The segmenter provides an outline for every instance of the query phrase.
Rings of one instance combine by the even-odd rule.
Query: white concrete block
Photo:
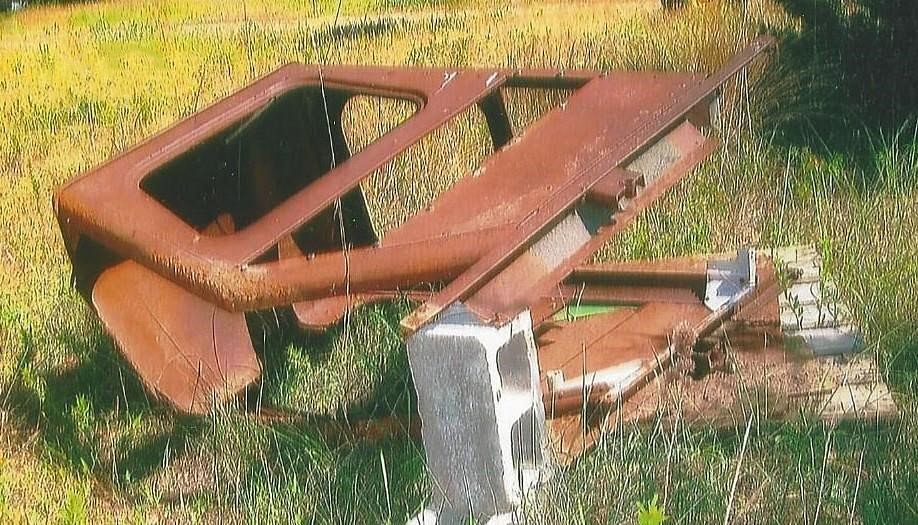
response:
[[[531,320],[528,310],[500,328],[484,324],[461,304],[455,304],[437,319],[408,338],[408,355],[422,423],[422,434],[431,481],[431,498],[427,514],[415,519],[429,519],[432,511],[437,517],[436,523],[465,523],[470,516],[482,522],[511,515],[517,509],[526,490],[546,477],[549,471],[545,425]]]

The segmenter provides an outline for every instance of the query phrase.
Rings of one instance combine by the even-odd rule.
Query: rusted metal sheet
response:
[[[329,211],[337,200],[355,194],[362,179],[438,127],[512,81],[513,86],[534,84],[558,88],[582,85],[599,74],[567,74],[523,71],[342,67],[315,68],[292,64],[270,75],[59,189],[54,199],[65,241],[73,259],[80,240],[86,236],[113,252],[132,259],[231,310],[259,308],[287,300],[276,297],[264,298],[264,277],[285,271],[287,266],[262,268],[256,260],[306,224]],[[299,181],[277,198],[277,190],[259,198],[218,201],[248,222],[230,236],[203,236],[198,226],[209,222],[212,217],[180,217],[181,211],[196,204],[207,209],[210,187],[201,195],[187,194],[180,182],[190,174],[168,171],[189,154],[213,144],[221,153],[226,144],[248,138],[257,150],[261,132],[298,132],[292,139],[309,139],[310,159],[303,159],[290,174],[260,157],[273,152],[250,151],[246,187],[251,194],[264,187],[294,183],[270,178],[298,177]],[[400,98],[415,102],[420,107],[408,120],[350,158],[340,126],[340,114],[346,99],[361,94]],[[299,277],[308,282],[286,294],[299,300],[327,295],[327,287],[317,287],[307,281],[314,264]],[[310,123],[296,125],[282,119],[291,110],[318,113]],[[389,243],[410,254],[418,242],[453,237],[452,230],[444,235]],[[341,240],[327,235],[335,243],[323,248],[340,249]],[[389,254],[382,252],[375,263],[388,260]],[[204,160],[225,161],[216,154]],[[354,291],[365,284],[355,278]],[[426,254],[420,250],[413,258],[424,259]],[[351,199],[357,209],[363,197]],[[283,96],[298,96],[304,100],[287,100]],[[354,234],[347,239],[350,243],[362,236]]]
[[[673,145],[675,159],[644,188],[643,175],[636,180],[627,178],[622,181],[618,207],[609,209],[596,206],[588,199],[577,207],[576,211],[538,240],[490,281],[466,300],[467,305],[482,317],[499,323],[533,302],[536,297],[550,290],[570,272],[571,268],[590,256],[617,233],[621,231],[644,209],[682,178],[701,160],[712,152],[717,141],[704,138],[695,127],[686,121],[662,140]],[[601,222],[598,227],[593,227],[600,213]],[[562,247],[558,239],[562,237],[567,245]],[[634,173],[622,169],[619,173]]]
[[[261,367],[250,340],[244,314],[229,312],[209,303],[133,261],[125,261],[103,271],[92,292],[92,302],[108,332],[112,334],[118,346],[125,350],[125,357],[137,371],[146,386],[170,400],[181,410],[191,412],[206,411],[215,402],[222,402],[235,396],[260,377]]]
[[[607,398],[613,401],[619,397],[627,397],[631,390],[663,361],[671,359],[669,350],[674,332],[682,323],[693,325],[704,319],[708,312],[701,304],[648,303],[625,313],[618,311],[611,314],[594,316],[583,321],[574,321],[558,329],[550,331],[540,338],[539,361],[544,383],[544,403],[548,415],[582,409],[584,405]]]
[[[813,291],[812,283],[831,289],[833,283],[820,271],[818,255],[812,249],[790,248],[775,250],[775,258],[759,254],[756,260],[756,287],[726,316],[704,311],[699,283],[703,278],[706,262],[723,256],[710,256],[585,266],[576,269],[564,285],[581,291],[584,297],[592,286],[648,288],[680,285],[695,298],[697,311],[681,312],[677,293],[670,302],[662,294],[644,302],[624,303],[614,300],[592,302],[615,306],[620,309],[575,319],[555,319],[564,306],[547,308],[538,333],[540,368],[553,448],[559,461],[568,462],[593,447],[605,432],[641,421],[679,425],[698,422],[723,426],[742,425],[751,410],[781,420],[813,415],[830,422],[848,419],[883,419],[896,417],[897,407],[871,355],[852,354],[857,348],[856,328],[849,326],[842,332],[813,334],[813,339],[800,338],[798,325],[789,326],[783,319],[799,290]],[[697,322],[697,341],[688,340],[692,352],[673,352],[660,349],[678,339],[680,325],[693,319]],[[640,311],[656,301],[663,306],[652,315]],[[555,370],[562,370],[563,384],[550,385]],[[698,357],[705,358],[706,370],[698,373]],[[835,352],[846,353],[846,359],[825,358]],[[665,373],[674,366],[683,373]],[[620,344],[620,340],[630,338],[637,342]],[[628,322],[638,318],[649,325]],[[778,266],[788,275],[778,277]]]
[[[767,341],[781,341],[777,306],[781,288],[771,259],[760,254],[756,259],[755,281],[720,308],[712,311],[705,305],[704,296],[713,262],[726,257],[721,255],[581,266],[572,272],[565,285],[580,294],[566,297],[553,310],[546,305],[538,331],[539,363],[545,405],[555,451],[561,461],[569,460],[593,446],[595,439],[619,417],[629,417],[621,411],[638,392],[675,365],[685,370],[697,369],[696,360],[705,358],[708,370],[715,366],[723,366],[722,340],[727,340],[733,349],[754,350]],[[571,301],[581,301],[589,295],[591,307],[606,306],[612,310],[580,318],[558,320],[556,313]],[[613,291],[620,288],[628,290],[630,301],[618,301]],[[588,291],[597,287],[607,290],[608,301]]]
[[[55,208],[78,288],[94,304],[103,322],[148,386],[181,409],[199,412],[239,391],[258,377],[259,365],[244,327],[244,312],[290,306],[303,327],[319,329],[337,320],[353,305],[403,294],[444,287],[401,323],[413,331],[454,301],[463,300],[481,317],[497,324],[547,299],[577,265],[713,150],[716,141],[707,132],[708,107],[721,85],[774,40],[763,36],[711,77],[685,73],[416,68],[288,65],[65,185],[55,193]],[[475,171],[425,209],[380,239],[374,231],[359,182],[436,129],[467,110],[483,111],[496,151]],[[357,152],[350,151],[340,122],[346,102],[359,95],[406,99],[418,108],[406,121]],[[514,137],[501,90],[515,87],[573,91],[567,101]],[[636,297],[638,289],[597,289],[598,294]]]

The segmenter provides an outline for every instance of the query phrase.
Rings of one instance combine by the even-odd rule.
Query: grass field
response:
[[[70,271],[50,205],[54,187],[286,62],[434,65],[481,65],[616,69],[684,69],[709,72],[761,31],[779,35],[783,45],[767,69],[756,68],[729,89],[722,149],[599,255],[605,258],[637,258],[731,249],[743,243],[766,246],[816,243],[899,401],[902,414],[896,423],[855,423],[829,427],[804,415],[790,423],[770,423],[750,411],[754,424],[744,453],[743,430],[650,426],[617,433],[577,464],[561,471],[524,509],[533,523],[614,523],[635,521],[637,505],[657,497],[671,523],[724,523],[735,471],[741,472],[730,510],[732,523],[918,523],[918,213],[918,132],[915,15],[907,0],[690,1],[678,9],[660,10],[655,3],[618,1],[574,3],[361,0],[327,1],[169,2],[154,0],[33,7],[0,19],[0,523],[241,522],[402,523],[423,506],[428,484],[421,445],[403,438],[331,448],[308,421],[266,424],[231,408],[202,418],[180,417],[148,397],[90,311],[69,285]],[[411,413],[411,383],[397,323],[410,305],[398,302],[361,308],[348,324],[321,336],[298,336],[274,326],[258,345],[265,362],[264,396],[270,403],[320,416]],[[472,119],[445,130],[448,152],[423,145],[400,163],[373,176],[365,185],[377,223],[388,229],[473,165],[486,138]],[[378,122],[396,121],[405,108],[356,107],[348,127],[355,136],[378,133]],[[273,316],[252,322],[271,328]]]

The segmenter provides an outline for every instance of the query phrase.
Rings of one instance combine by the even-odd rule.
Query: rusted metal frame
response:
[[[703,101],[722,84],[744,67],[763,50],[773,43],[772,37],[761,37],[726,64],[718,73],[709,77],[684,94],[655,118],[646,121],[627,137],[612,148],[611,152],[597,159],[579,175],[557,192],[555,198],[522,222],[507,244],[507,249],[502,246],[490,252],[452,282],[432,299],[403,319],[401,325],[410,334],[431,320],[450,304],[462,300],[479,289],[525,250],[533,240],[557,223],[593,185],[606,176],[608,172],[595,173],[596,168],[602,164],[618,166],[637,156],[645,144],[660,137],[671,129],[694,107]]]
[[[187,120],[93,173],[95,183],[100,173],[107,173],[112,187],[101,191],[132,207],[132,215],[143,214],[148,220],[140,222],[130,221],[119,213],[105,215],[106,205],[113,206],[111,200],[99,195],[99,183],[85,189],[80,178],[57,193],[56,204],[63,217],[62,228],[65,233],[87,235],[120,253],[124,253],[187,285],[190,276],[208,279],[209,267],[225,268],[249,259],[269,248],[282,237],[334,202],[337,197],[357,185],[362,178],[446,121],[474,104],[482,94],[498,88],[502,79],[498,78],[485,88],[482,79],[457,79],[446,85],[444,89],[466,83],[463,89],[456,89],[460,102],[441,93],[405,123],[369,146],[362,152],[289,199],[250,226],[231,235],[215,238],[202,236],[136,186],[144,175],[181,154],[180,145],[190,145],[214,135],[263,106],[275,95],[306,84],[290,83],[285,75],[283,84],[258,98],[251,94],[264,91],[264,84],[257,84],[213,106],[195,118]],[[88,210],[82,206],[92,201],[99,205]],[[190,131],[186,129],[199,120],[205,120]]]
[[[137,184],[147,171],[170,160],[185,150],[177,145],[195,143],[254,113],[278,95],[296,87],[315,85],[319,79],[318,70],[299,65],[289,65],[261,79],[252,85],[168,129],[146,142],[126,152],[94,171],[95,179],[103,171],[117,172],[117,178],[102,186],[114,188],[131,179]],[[453,70],[419,69],[419,73],[407,75],[411,81],[399,80],[406,76],[402,70],[390,68],[333,66],[324,68],[324,84],[329,88],[338,88],[360,94],[374,95],[408,99],[420,105],[439,87],[435,84],[443,80],[420,82],[420,74],[432,72],[447,75]],[[98,231],[95,227],[108,221],[95,215],[84,221],[78,204],[71,201],[68,194],[80,192],[81,177],[67,184],[55,197],[56,206],[63,212],[67,207],[67,217],[62,216],[61,226],[70,249],[79,235],[90,235],[103,244],[123,244]],[[565,73],[548,70],[485,70],[465,70],[479,73],[483,76],[487,74],[493,88],[499,84],[495,75],[530,75],[520,82],[536,82],[543,85],[564,87],[579,86],[596,76],[595,72],[576,71]],[[161,213],[155,223],[166,227],[157,233],[161,239],[172,231],[184,229],[183,236],[193,245],[199,240],[183,221],[177,220],[168,213]],[[158,207],[141,192],[131,191],[133,199],[132,208]],[[382,89],[374,79],[384,76],[394,88]],[[198,253],[205,258],[212,258],[218,254]],[[198,246],[198,251],[206,252],[205,248]],[[248,249],[249,254],[259,250]]]
[[[662,265],[657,261],[632,261],[582,265],[573,269],[568,276],[549,293],[545,293],[531,305],[533,323],[537,334],[556,325],[548,319],[570,305],[587,304],[637,305],[649,302],[699,303],[703,294],[707,278],[706,268],[700,259],[693,260],[683,259],[684,263],[679,268],[672,265]]]
[[[429,135],[444,124],[475,105],[484,97],[501,87],[504,80],[503,76],[496,76],[489,85],[484,83],[482,78],[458,73],[454,79],[446,83],[440,92],[428,98],[423,107],[401,124],[340,165],[331,170],[264,216],[261,221],[270,227],[269,233],[262,233],[258,236],[265,239],[261,244],[252,245],[242,262],[248,262],[272,247],[278,237],[289,234],[332,205],[340,196],[357,187],[362,180]],[[243,236],[233,241],[248,244],[243,231]],[[451,89],[455,94],[444,92]]]
[[[434,91],[427,105],[410,119],[356,156],[322,174],[316,182],[298,191],[236,233],[234,227],[220,228],[221,237],[211,237],[186,223],[140,188],[139,182],[154,169],[179,155],[178,146],[190,147],[203,138],[214,138],[239,122],[251,119],[277,96],[245,90],[228,99],[232,110],[247,104],[254,109],[235,119],[225,116],[221,126],[214,124],[212,108],[177,125],[199,134],[164,133],[158,151],[155,139],[139,148],[147,156],[136,159],[136,166],[119,157],[125,172],[107,165],[96,172],[93,183],[68,185],[65,198],[60,199],[59,220],[70,250],[75,235],[86,235],[94,239],[114,239],[105,248],[131,260],[121,263],[142,270],[138,275],[173,277],[166,285],[177,288],[176,301],[198,313],[210,311],[215,306],[236,312],[288,304],[345,292],[378,294],[424,281],[437,281],[457,276],[505,240],[513,227],[510,222],[498,227],[453,235],[403,237],[411,241],[296,257],[282,261],[246,265],[249,257],[288,238],[292,230],[309,221],[308,213],[324,211],[350,189],[338,194],[328,189],[324,195],[332,199],[321,209],[322,192],[316,193],[316,185],[333,175],[340,182],[354,179],[354,186],[372,170],[361,172],[361,166],[382,165],[409,146],[391,138],[397,136],[419,140],[448,119],[430,108],[459,113],[477,103],[486,114],[497,115],[497,124],[488,120],[496,144],[507,138],[498,125],[507,120],[490,100],[499,100],[502,79],[499,72],[468,73],[444,72],[444,79],[422,78],[424,72],[413,72],[383,88],[371,81],[357,87],[347,79],[358,76],[361,68],[345,69],[345,75],[326,71],[324,86],[346,92],[329,103],[326,120],[332,121],[350,95],[365,94],[411,98],[406,92],[425,94]],[[635,173],[618,168],[578,192],[594,196],[634,195],[639,182]],[[210,341],[192,340],[188,348],[178,347],[176,355],[192,364],[193,358],[210,353]],[[140,323],[163,331],[148,338],[159,341],[164,333],[171,340],[170,330],[156,319]],[[245,318],[240,312],[227,317],[238,332],[244,333]],[[295,87],[317,85],[306,83],[284,88],[267,81],[268,89],[282,94]],[[523,79],[519,81],[558,87],[557,79]],[[225,343],[245,343],[239,348],[255,359],[246,336]],[[244,376],[233,376],[237,381],[258,376],[257,359]],[[594,76],[564,80],[566,86],[581,86]],[[313,207],[306,215],[294,205],[298,199]],[[137,321],[142,303],[122,318]],[[222,395],[229,395],[238,388],[224,381]],[[292,71],[309,79],[307,67]],[[219,380],[214,380],[213,393],[220,391]],[[182,315],[169,326],[182,326]],[[109,286],[107,299],[118,298]],[[601,184],[612,176],[616,179],[606,187]],[[116,336],[132,329],[113,329]],[[530,199],[522,210],[529,210],[535,199]],[[388,140],[390,152],[378,145]],[[109,315],[117,302],[108,301]],[[128,344],[136,351],[145,344]],[[107,282],[117,284],[114,272]],[[216,128],[210,135],[200,128]],[[367,158],[374,147],[382,150]],[[214,334],[214,355],[219,355]],[[581,178],[592,174],[589,167]],[[554,196],[545,202],[555,205]],[[392,86],[406,87],[405,93]],[[571,182],[563,187],[572,190]]]
[[[556,71],[540,69],[513,69],[511,70],[502,70],[507,77],[505,87],[512,88],[535,89],[559,89],[574,90],[582,87],[591,80],[597,77],[597,72],[578,70]]]
[[[223,294],[233,285],[229,283],[220,283],[217,274],[235,273],[231,261],[251,258],[256,253],[267,248],[275,243],[274,235],[283,235],[291,229],[290,222],[283,226],[277,226],[284,222],[273,215],[291,215],[280,213],[304,195],[309,196],[311,202],[321,198],[321,194],[328,197],[320,202],[330,205],[337,196],[334,192],[351,186],[343,186],[331,191],[320,191],[316,184],[326,184],[337,170],[343,170],[349,165],[345,163],[327,174],[303,191],[293,196],[255,223],[238,232],[218,238],[203,237],[195,233],[188,244],[194,247],[192,251],[180,250],[180,254],[156,252],[156,247],[162,248],[164,244],[161,237],[158,242],[146,244],[138,241],[137,235],[138,231],[134,230],[129,242],[122,242],[117,238],[106,237],[106,231],[102,231],[98,241],[115,248],[118,252],[131,254],[134,258],[161,272],[166,261],[167,275],[193,289],[201,290],[197,284],[203,281],[205,286],[210,285],[219,296]],[[409,140],[399,136],[399,128],[395,129],[379,141],[369,146],[359,157],[364,158],[374,146],[382,150],[385,139],[409,142],[419,140],[437,126],[439,122],[425,129],[424,133],[415,134]],[[244,309],[244,300],[220,300],[216,303],[232,310]],[[299,214],[292,227],[307,221],[322,205],[311,207],[307,213]],[[466,109],[474,102],[472,98],[441,120],[445,120]],[[99,232],[91,226],[80,228],[82,234],[96,238]],[[256,236],[265,240],[254,251],[249,241]],[[488,91],[492,93],[499,93],[500,78],[494,80]],[[267,234],[259,231],[262,224],[267,224],[274,227],[274,231]],[[581,85],[586,80],[580,78],[570,81],[570,85]],[[554,86],[558,83],[553,79],[546,81],[542,81],[542,85]],[[251,297],[253,291],[249,290],[235,295],[240,296]],[[257,268],[253,266],[243,267],[243,271],[253,271]],[[355,186],[362,177],[357,177],[351,180]],[[435,109],[429,105],[418,112]],[[157,209],[158,212],[172,215],[168,211]],[[393,157],[402,150],[396,150],[389,157]],[[350,166],[349,174],[355,172],[354,166]],[[195,264],[182,264],[184,261],[194,261]],[[179,222],[185,229],[189,229],[184,222]],[[227,247],[224,253],[217,253],[223,250],[219,247]],[[153,199],[141,192],[148,201]],[[246,252],[244,257],[239,256],[238,252]],[[392,159],[388,158],[379,162],[381,164]],[[68,229],[74,228],[73,224],[68,224]],[[335,85],[331,78],[328,85]],[[395,96],[392,92],[384,92],[388,95]],[[410,144],[403,143],[403,150]],[[69,219],[76,219],[77,215],[73,215]],[[228,260],[234,253],[238,255]],[[350,90],[353,86],[346,85]],[[158,208],[158,204],[151,208]],[[175,221],[166,221],[167,224]],[[413,118],[419,118],[417,114]]]
[[[219,239],[203,238],[196,238],[195,247],[195,251],[209,244],[215,243],[223,246],[227,245],[228,237],[232,237],[233,242],[239,240],[239,236],[244,234],[245,231],[253,231],[257,223],[242,231],[244,233],[236,233]],[[558,83],[557,79],[553,78],[548,80],[535,78],[525,78],[520,81],[520,85],[536,85],[553,87],[557,87]],[[177,280],[182,281],[182,277],[194,274],[196,278],[200,278],[202,272],[195,272],[193,268],[183,268],[179,265],[176,265],[175,271],[178,277]],[[582,85],[588,78],[584,77],[583,78],[565,79],[569,86],[573,86]],[[219,268],[221,261],[207,260],[211,257],[204,256],[199,258],[203,258],[202,263],[212,265]],[[160,260],[167,260],[174,264],[175,260],[167,254],[157,254],[161,256]],[[220,283],[213,283],[223,291],[227,289],[226,283],[221,283],[225,286],[220,286]],[[232,268],[220,268],[224,274],[232,271]],[[224,301],[220,303],[225,307],[231,307],[234,305]],[[271,222],[270,217],[265,217],[258,223],[265,222]],[[329,85],[334,85],[333,81],[329,79]],[[250,270],[255,269],[251,266],[244,269]],[[289,204],[285,202],[281,207]],[[351,89],[354,86],[346,86]],[[498,91],[493,91],[493,93],[498,93]]]
[[[365,177],[454,117],[490,94],[498,93],[510,71],[492,70],[465,70],[452,73],[456,76],[435,90],[433,83],[421,90],[411,83],[401,83],[394,89],[380,88],[376,83],[366,81],[373,69],[362,75],[361,68],[343,68],[344,74],[339,73],[339,68],[325,68],[322,83],[328,89],[340,89],[356,95],[372,95],[411,100],[420,105],[420,109],[407,120],[353,157],[325,174],[317,181],[269,212],[256,223],[229,236],[218,239],[194,237],[194,253],[203,258],[243,262],[249,261],[271,247],[276,240],[297,228],[334,203],[335,199],[352,189]],[[522,82],[538,82],[545,86],[581,86],[594,74],[588,75],[543,79],[528,77]],[[270,97],[301,87],[318,87],[319,76],[316,72],[297,83],[291,83],[271,90]],[[231,100],[235,103],[252,97],[249,92],[257,92],[261,86],[257,83],[209,109],[213,109]],[[148,172],[173,159],[176,154],[162,159],[154,165],[140,164],[137,173]],[[254,106],[242,108],[240,120],[271,100],[270,98]],[[458,95],[462,100],[449,106],[445,103]],[[212,130],[207,136],[221,132],[225,125]],[[286,72],[286,67],[275,74],[280,75]],[[451,70],[442,70],[443,75],[449,75]],[[194,141],[204,140],[205,136],[199,136]],[[471,85],[457,87],[464,82]],[[198,116],[205,117],[206,110]]]
[[[597,304],[633,305],[649,302],[694,303],[701,301],[697,288],[688,284],[655,284],[641,283],[629,284],[622,283],[618,284],[595,284],[589,285],[565,284],[559,287],[559,294],[550,299],[563,299],[562,307],[577,304],[578,300],[582,304]]]
[[[760,256],[757,265],[756,273],[758,281],[756,294],[741,305],[734,320],[751,325],[769,325],[780,326],[780,316],[779,305],[776,299],[783,291],[784,285],[778,278],[773,259]]]
[[[583,265],[573,270],[557,296],[543,298],[547,301],[558,301],[580,296],[585,303],[590,298],[599,304],[620,303],[620,298],[608,295],[633,288],[635,296],[634,303],[679,303],[682,295],[692,298],[694,304],[702,304],[694,290],[706,281],[705,258],[695,256],[657,261],[633,261]],[[548,409],[550,420],[557,421],[581,413],[583,408],[583,393],[588,391],[587,406],[594,406],[596,416],[606,414],[609,409],[616,409],[619,398],[625,400],[644,386],[651,377],[644,375],[637,378],[610,400],[608,391],[602,396],[598,383],[581,385],[579,396],[553,397],[548,389],[543,392],[543,401]],[[329,422],[327,431],[318,419],[323,435],[334,442],[372,441],[382,436],[403,435],[418,437],[417,418],[402,420],[384,417],[359,421],[351,426]],[[756,311],[769,301],[775,302],[781,285],[771,270],[770,276],[758,282],[754,294],[736,303],[732,312],[713,322],[710,315],[695,326],[707,323],[716,328],[723,325],[730,317],[740,315],[748,310]],[[280,409],[266,409],[255,416],[273,422],[294,422],[308,417],[298,413]],[[545,343],[539,339],[539,332],[559,326],[554,321],[545,320],[564,306],[550,307],[550,313],[539,319],[534,312],[533,321],[539,346]],[[768,268],[774,268],[769,258],[759,257],[758,272],[759,277],[769,275]],[[608,328],[611,332],[627,318],[608,322]],[[641,313],[633,311],[625,313],[628,318]],[[670,363],[661,358],[659,365],[664,367]],[[656,366],[650,373],[662,370]]]
[[[575,267],[562,282],[533,302],[531,307],[533,324],[537,334],[558,325],[550,319],[567,306],[582,304],[623,305],[638,305],[650,302],[681,303],[690,304],[701,303],[707,280],[707,267],[705,259],[697,256],[660,260],[621,261],[586,264]]]
[[[291,304],[296,324],[301,330],[314,331],[320,331],[325,330],[339,321],[352,309],[370,303],[401,298],[408,298],[412,300],[422,302],[432,294],[429,284],[426,290],[417,290],[410,288],[398,288],[393,286],[388,289],[352,293],[348,287],[341,294],[295,302]],[[288,258],[309,256],[309,252],[302,250],[293,237],[288,237],[281,240],[278,244],[278,258],[282,260]]]
[[[420,302],[425,301],[433,292],[431,287],[424,289],[420,287],[416,289],[380,290],[369,292],[361,292],[330,296],[325,298],[296,303],[292,305],[298,327],[303,330],[320,332],[329,328],[343,319],[349,310],[365,305],[385,301],[404,299]]]

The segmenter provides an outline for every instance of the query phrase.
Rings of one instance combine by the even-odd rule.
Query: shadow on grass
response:
[[[102,480],[118,484],[131,479],[148,475],[161,464],[165,446],[180,450],[200,432],[200,424],[194,418],[173,416],[151,401],[133,372],[114,350],[110,339],[94,329],[89,337],[63,332],[48,337],[74,353],[75,358],[64,363],[47,365],[36,354],[49,346],[49,341],[38,342],[30,336],[23,336],[22,369],[6,388],[6,406],[20,432],[37,436],[50,454],[78,472],[93,473]]]
[[[778,134],[790,144],[810,146],[829,155],[844,155],[859,163],[871,161],[870,138],[893,134],[918,113],[918,47],[918,3],[908,0],[780,0],[787,11],[803,21],[803,31],[798,35],[786,35],[782,43],[779,67],[797,77],[792,82],[789,108],[774,108],[783,117]]]
[[[897,330],[891,332],[883,343],[885,350],[883,354],[886,359],[885,364],[888,370],[888,381],[895,392],[907,392],[914,396],[918,396],[918,322],[901,325]]]
[[[791,517],[806,522],[845,523],[916,523],[918,512],[911,496],[918,487],[918,470],[911,464],[916,454],[914,412],[896,422],[842,422],[835,426],[807,417],[785,422],[754,419],[748,442],[744,443],[745,423],[725,428],[679,426],[666,430],[652,424],[609,435],[596,452],[584,457],[546,487],[545,504],[535,522],[562,522],[577,510],[599,522],[633,522],[633,501],[646,501],[659,494],[672,521],[697,525],[724,518],[731,495],[733,477],[739,475],[731,523],[783,523]]]
[[[348,320],[342,321],[322,332],[303,332],[297,329],[291,314],[277,313],[262,314],[248,322],[255,346],[263,364],[263,379],[261,389],[250,392],[248,402],[250,406],[257,404],[259,396],[269,404],[293,410],[302,410],[303,406],[289,406],[296,400],[297,388],[305,387],[312,401],[323,396],[321,385],[317,385],[314,377],[303,377],[303,373],[316,375],[332,367],[340,367],[332,372],[327,379],[336,382],[342,377],[359,381],[362,393],[350,392],[343,396],[349,400],[347,407],[338,407],[331,416],[340,419],[375,417],[396,414],[404,416],[414,414],[416,401],[403,340],[398,331],[398,320],[408,312],[408,301],[390,301],[365,306],[356,309]]]
[[[845,489],[842,497],[828,492],[822,498],[854,512],[864,524],[918,523],[918,506],[912,496],[918,489],[918,471],[912,461],[918,451],[913,436],[915,425],[914,404],[901,407],[903,412],[898,420],[882,422],[870,421],[842,421],[835,427],[818,423],[780,428],[774,435],[776,442],[775,453],[785,454],[789,460],[810,465],[812,470],[812,493],[818,494],[816,483],[822,483],[828,468]]]
[[[62,329],[49,329],[40,339],[23,335],[22,369],[3,392],[5,409],[22,436],[33,435],[52,458],[76,472],[90,476],[128,500],[149,498],[149,486],[157,486],[155,497],[166,504],[202,500],[204,505],[257,515],[271,515],[264,506],[277,491],[288,491],[292,508],[344,519],[358,514],[379,522],[393,515],[403,521],[420,507],[425,482],[423,452],[405,431],[373,437],[372,441],[330,439],[326,430],[331,423],[345,427],[348,421],[391,415],[412,417],[414,402],[404,347],[396,332],[389,336],[406,307],[398,303],[368,306],[355,314],[347,339],[342,325],[321,334],[301,334],[283,319],[263,334],[252,330],[265,370],[260,391],[266,404],[283,405],[285,395],[304,377],[295,370],[307,358],[311,370],[330,366],[339,359],[342,345],[349,345],[358,362],[344,364],[374,371],[365,391],[349,398],[331,413],[313,413],[310,406],[290,407],[294,419],[266,420],[231,406],[202,417],[180,415],[150,397],[132,370],[100,329],[84,330],[88,335]],[[62,348],[67,355],[62,363],[41,356],[52,348]],[[288,359],[294,348],[302,350],[299,361]],[[241,511],[230,503],[236,496],[242,499]],[[381,340],[379,351],[362,347]],[[183,486],[182,476],[195,478]]]

